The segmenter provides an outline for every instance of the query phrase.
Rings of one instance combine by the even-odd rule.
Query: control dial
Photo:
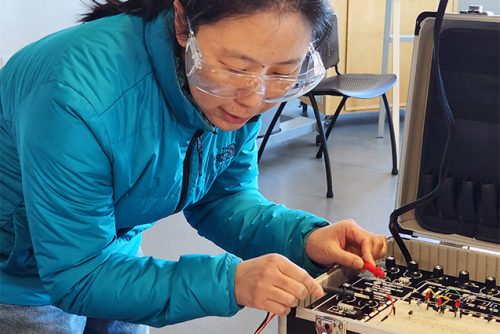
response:
[[[399,270],[399,268],[397,267],[395,258],[391,256],[388,256],[385,261],[385,265],[386,273],[390,279],[395,279]]]
[[[413,278],[416,278],[421,276],[419,269],[419,266],[417,261],[413,261],[413,260],[408,263],[408,275]]]
[[[433,269],[433,274],[432,274],[434,278],[436,278],[440,279],[444,278],[444,270],[442,266],[436,265]]]
[[[497,292],[496,283],[496,278],[491,276],[487,276],[485,280],[485,284],[486,292],[489,293],[493,293]]]
[[[391,269],[396,267],[396,262],[394,257],[390,256],[386,258],[385,263],[386,270],[391,270]]]
[[[464,270],[459,272],[458,280],[458,284],[461,286],[466,285],[470,283],[469,272]]]

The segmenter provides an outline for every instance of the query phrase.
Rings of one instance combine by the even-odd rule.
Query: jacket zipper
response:
[[[186,200],[187,193],[189,185],[192,152],[196,142],[198,149],[198,154],[200,159],[199,168],[199,173],[201,176],[201,142],[200,137],[203,133],[204,130],[198,129],[191,139],[188,146],[183,164],[183,173],[182,188],[180,198],[177,206],[174,212],[175,213],[179,212],[183,205]]]

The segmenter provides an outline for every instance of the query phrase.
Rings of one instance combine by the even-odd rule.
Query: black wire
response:
[[[446,123],[447,129],[447,137],[445,146],[439,169],[437,186],[431,192],[417,200],[401,207],[393,211],[390,216],[389,229],[397,245],[400,249],[404,257],[407,264],[412,260],[411,255],[403,241],[399,233],[400,227],[396,219],[401,215],[434,199],[440,192],[443,181],[446,176],[448,169],[450,157],[453,149],[455,133],[455,124],[452,113],[447,100],[441,71],[439,54],[440,42],[440,32],[448,0],[440,0],[434,24],[434,43],[433,56],[435,67],[435,76],[437,87],[437,93],[438,97]]]
[[[258,331],[262,329],[262,327],[268,320],[271,314],[269,313],[271,312],[267,312],[266,316],[262,322],[257,328],[254,333],[254,334],[258,333]]]

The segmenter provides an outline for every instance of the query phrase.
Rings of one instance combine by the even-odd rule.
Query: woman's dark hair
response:
[[[332,17],[333,13],[329,7],[327,0],[211,0],[180,0],[190,21],[192,27],[195,29],[201,25],[216,22],[222,19],[235,16],[249,15],[265,9],[277,9],[282,12],[290,12],[301,13],[309,22],[313,30],[313,33],[316,44],[322,40],[331,28]],[[83,15],[81,22],[89,22],[100,18],[124,13],[139,16],[146,20],[151,20],[164,10],[172,8],[173,0],[105,0],[104,2],[97,0],[91,0],[89,12]]]

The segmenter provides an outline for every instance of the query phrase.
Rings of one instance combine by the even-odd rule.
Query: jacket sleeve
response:
[[[191,225],[198,230],[199,234],[207,238],[226,250],[246,259],[269,253],[279,253],[287,257],[292,261],[314,275],[324,272],[324,268],[320,268],[311,262],[305,252],[305,242],[308,235],[312,230],[330,224],[326,221],[312,214],[299,210],[294,210],[267,200],[258,190],[258,174],[256,137],[259,130],[260,121],[251,130],[243,147],[229,166],[216,180],[202,200],[184,210],[184,214]]]
[[[99,122],[88,118],[99,117],[85,99],[68,87],[57,83],[51,83],[33,93],[24,101],[17,124],[17,138],[22,172],[25,201],[34,253],[42,283],[50,295],[53,305],[73,314],[147,324],[156,327],[209,315],[224,316],[232,315],[240,309],[234,298],[234,269],[241,260],[230,254],[218,256],[193,255],[183,256],[177,261],[166,261],[150,257],[138,257],[131,255],[131,247],[137,248],[140,242],[140,234],[117,239],[115,229],[112,175],[112,162],[114,158],[107,144],[100,138],[105,129],[97,129]]]

